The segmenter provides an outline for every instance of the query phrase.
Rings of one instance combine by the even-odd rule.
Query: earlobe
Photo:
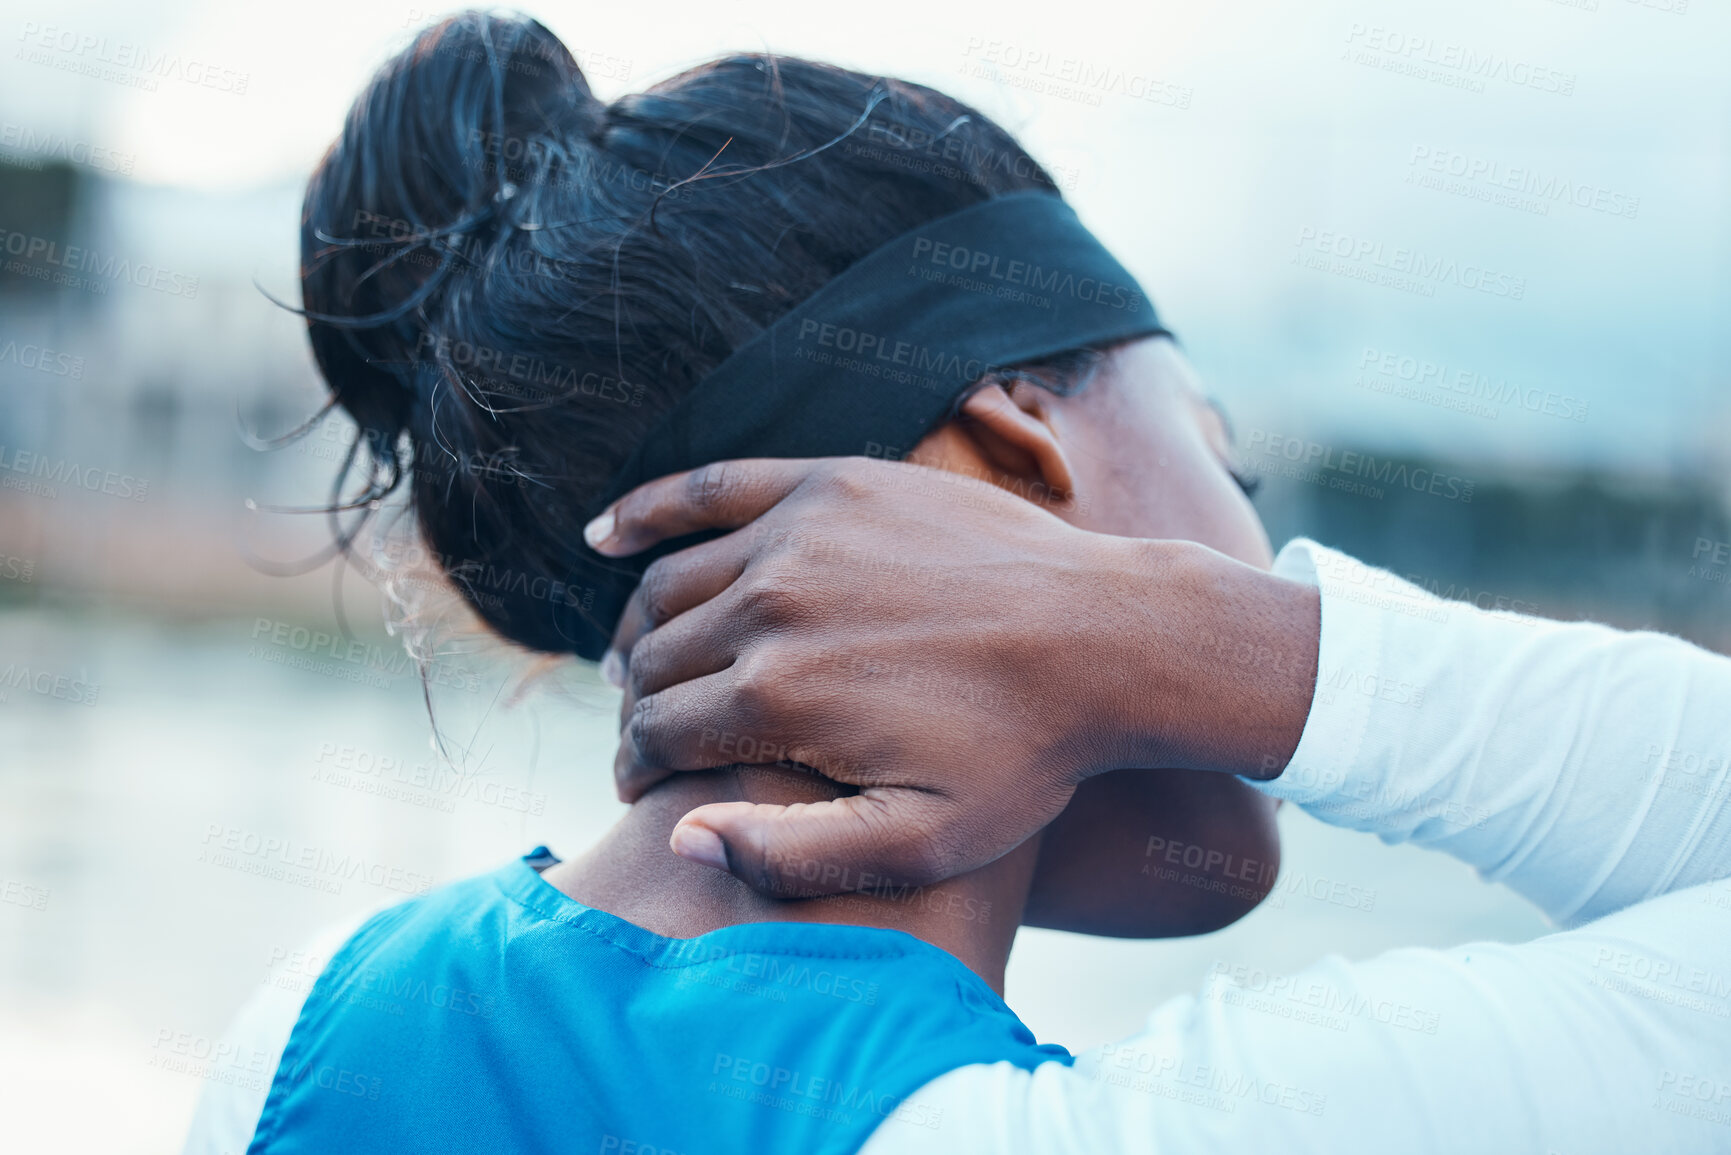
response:
[[[1010,482],[1010,488],[1044,504],[1062,504],[1074,498],[1075,477],[1057,429],[1053,426],[1049,404],[1050,395],[1031,384],[1017,383],[1008,391],[1000,384],[985,385],[967,397],[959,412],[958,430],[971,441],[983,460]]]

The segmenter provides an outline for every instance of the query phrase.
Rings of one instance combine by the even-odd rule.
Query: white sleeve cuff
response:
[[[1300,538],[1288,543],[1279,553],[1272,571],[1279,576],[1316,586],[1322,594],[1317,684],[1301,739],[1286,769],[1275,779],[1252,783],[1266,794],[1301,805],[1322,799],[1340,786],[1359,755],[1374,702],[1383,691],[1383,624],[1379,611],[1380,603],[1405,594],[1378,593],[1376,588],[1399,580],[1311,540]],[[1397,682],[1391,692],[1403,692]]]

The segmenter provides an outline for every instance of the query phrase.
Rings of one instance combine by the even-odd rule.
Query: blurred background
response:
[[[609,780],[618,697],[576,663],[532,670],[450,624],[431,697],[443,742],[435,748],[420,680],[365,576],[329,565],[278,577],[330,541],[324,518],[267,511],[324,502],[349,440],[339,421],[268,453],[251,441],[289,431],[322,404],[301,326],[265,295],[297,303],[296,232],[300,188],[369,72],[441,11],[367,0],[268,5],[4,1],[0,13],[0,817],[0,1149],[173,1152],[204,1084],[233,1074],[196,1058],[281,959],[321,925],[546,844],[577,852],[618,815]],[[1666,630],[1720,650],[1731,647],[1731,325],[1731,14],[1701,0],[1459,0],[1084,4],[887,1],[869,6],[671,0],[651,6],[564,4],[529,8],[569,44],[604,98],[632,91],[731,49],[799,54],[942,86],[1015,130],[1150,292],[1236,423],[1241,464],[1267,481],[1257,500],[1276,543],[1303,533],[1478,605]],[[1544,934],[1536,912],[1453,862],[1321,826],[1285,808],[1286,865],[1272,901],[1225,933],[1171,943],[1121,943],[1025,931],[1010,969],[1009,1000],[1043,1039],[1085,1048],[1132,1030],[1159,999],[1197,988],[1215,963],[1289,972],[1320,955]],[[308,857],[360,864],[341,880],[283,865]]]

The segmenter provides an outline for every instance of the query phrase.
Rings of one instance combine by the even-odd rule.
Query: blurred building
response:
[[[323,540],[322,519],[248,514],[244,502],[313,505],[327,495],[347,437],[340,424],[284,450],[261,452],[247,444],[243,427],[268,437],[290,429],[316,411],[322,399],[299,319],[268,301],[260,286],[295,302],[297,188],[283,186],[230,196],[154,188],[59,163],[0,165],[0,465],[0,551],[15,559],[6,596],[56,603],[144,604],[172,614],[242,612],[259,602],[302,603],[313,613],[328,579],[311,584],[266,577],[240,560],[249,540],[305,557]]]
[[[306,506],[326,501],[349,438],[345,421],[332,419],[286,448],[261,453],[242,434],[280,435],[316,412],[323,399],[299,320],[264,294],[296,303],[298,185],[227,194],[148,187],[108,173],[15,157],[0,168],[0,308],[0,597],[63,605],[129,605],[175,616],[245,615],[261,608],[328,617],[332,608],[329,570],[294,580],[265,575],[247,556],[286,562],[313,556],[330,538],[323,517],[250,512],[245,503]],[[1702,463],[1670,463],[1638,475],[1592,464],[1528,466],[1503,460],[1419,459],[1371,444],[1306,441],[1298,454],[1253,433],[1241,464],[1267,481],[1260,503],[1274,540],[1307,534],[1412,577],[1437,593],[1561,617],[1589,617],[1668,630],[1731,649],[1727,473]],[[1284,426],[1325,437],[1296,405]]]

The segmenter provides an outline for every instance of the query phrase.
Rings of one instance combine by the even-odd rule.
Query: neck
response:
[[[546,880],[580,902],[668,937],[687,938],[730,925],[770,921],[855,924],[904,931],[954,955],[1001,995],[1007,959],[1032,880],[1038,835],[985,868],[927,887],[880,887],[824,898],[781,900],[763,897],[730,875],[686,861],[671,852],[667,841],[677,821],[695,807],[714,802],[743,801],[785,805],[837,797],[835,785],[814,775],[767,767],[734,767],[679,775],[649,793],[589,852],[546,871]]]

